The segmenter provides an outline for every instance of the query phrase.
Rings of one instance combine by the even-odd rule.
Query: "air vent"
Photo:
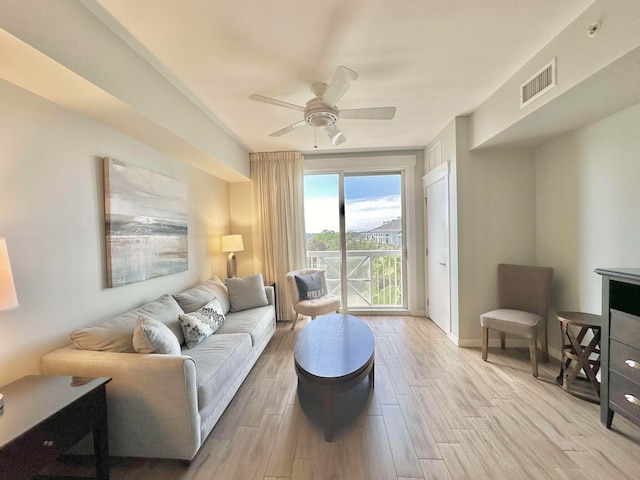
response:
[[[556,60],[554,57],[551,61],[524,83],[520,86],[520,108],[522,108],[541,96],[556,85]]]

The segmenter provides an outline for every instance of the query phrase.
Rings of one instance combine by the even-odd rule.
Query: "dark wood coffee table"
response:
[[[357,416],[366,403],[374,386],[374,337],[368,326],[361,320],[353,316],[344,314],[331,314],[317,318],[302,329],[298,335],[294,349],[295,368],[298,378],[298,395],[302,409],[309,418],[323,427],[326,441],[331,441],[334,427],[345,424]]]

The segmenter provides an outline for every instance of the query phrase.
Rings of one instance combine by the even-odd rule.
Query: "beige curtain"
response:
[[[251,172],[253,197],[255,256],[256,266],[263,274],[265,282],[276,282],[277,310],[277,320],[293,320],[295,315],[287,292],[285,276],[287,272],[305,267],[306,263],[304,209],[304,171],[302,154],[296,152],[251,153]]]

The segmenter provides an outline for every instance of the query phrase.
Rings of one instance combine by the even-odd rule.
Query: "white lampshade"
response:
[[[6,244],[6,240],[4,237],[0,237],[0,311],[15,309],[19,306],[10,263]]]
[[[244,247],[242,237],[242,235],[237,234],[235,235],[228,235],[222,236],[222,252],[234,252],[243,251]]]

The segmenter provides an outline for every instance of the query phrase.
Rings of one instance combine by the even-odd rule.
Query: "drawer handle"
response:
[[[625,362],[627,365],[628,366],[635,369],[640,369],[640,363],[637,362],[633,360],[626,360]]]
[[[628,402],[638,406],[640,406],[640,400],[634,396],[629,394],[625,394],[625,398]]]
[[[54,445],[54,441],[50,440],[47,440],[43,442],[43,445],[46,447],[53,447]]]

